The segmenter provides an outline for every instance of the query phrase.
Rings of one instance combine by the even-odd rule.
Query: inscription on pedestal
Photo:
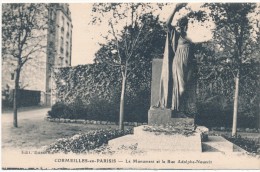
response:
[[[150,109],[148,112],[148,125],[152,125],[157,124],[157,125],[166,124],[178,125],[183,124],[193,125],[194,123],[194,119],[192,118],[172,118],[172,110],[170,109],[161,109],[157,108],[159,109]]]
[[[170,118],[171,120],[172,110],[168,109],[161,109],[157,108],[159,109],[150,109],[148,112],[148,125],[155,124],[163,124],[169,122]]]

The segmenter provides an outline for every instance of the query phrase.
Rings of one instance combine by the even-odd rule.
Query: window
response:
[[[63,58],[61,58],[60,65],[62,68],[63,64]]]
[[[61,32],[64,33],[64,27],[61,27]]]
[[[67,35],[67,40],[69,37],[69,33],[68,31],[66,37]]]
[[[11,73],[11,80],[14,80],[14,73]]]
[[[63,47],[61,47],[60,50],[61,53],[65,52],[64,51]]]
[[[66,50],[70,49],[69,48],[68,42],[66,42]]]
[[[62,17],[62,25],[64,26],[65,25],[65,21],[63,20],[65,20],[63,16]]]
[[[61,42],[60,43],[63,48],[64,42],[64,40],[62,36],[61,38]]]

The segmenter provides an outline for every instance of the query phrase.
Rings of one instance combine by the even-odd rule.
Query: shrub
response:
[[[216,101],[210,103],[206,101],[204,102],[199,102],[198,105],[198,113],[196,122],[199,125],[205,126],[209,128],[216,127],[221,127],[230,128],[232,127],[233,115],[233,104],[227,104],[224,108],[220,106],[220,103],[216,103]],[[237,121],[237,127],[242,128],[259,128],[257,117],[258,113],[254,111],[256,110],[245,109],[244,111],[240,111],[238,112]]]
[[[260,147],[259,142],[255,141],[251,139],[245,138],[241,138],[240,134],[238,137],[233,137],[225,136],[224,134],[223,138],[224,137],[231,142],[239,146],[247,151],[251,153],[256,153],[260,154],[260,152],[257,152]]]
[[[91,99],[89,104],[85,106],[87,107],[87,113],[91,115],[89,117],[88,119],[106,121],[117,121],[117,117],[119,113],[119,103],[116,102],[112,100],[113,101],[109,101],[95,97]]]
[[[56,103],[52,106],[52,107],[50,111],[48,111],[48,115],[53,118],[63,118],[63,117],[68,115],[68,114],[72,113],[72,111],[69,107],[68,105],[67,105],[63,102],[58,102]]]
[[[68,117],[70,119],[87,119],[88,112],[87,108],[81,100],[80,98],[76,98],[74,102],[70,103],[67,105],[71,110],[72,112],[70,116],[68,113],[66,117],[65,115],[64,118]]]
[[[121,88],[121,72],[115,68],[105,64],[96,63],[98,64],[82,65],[74,67],[61,68],[54,71],[54,75],[52,75],[54,82],[52,93],[55,97],[57,101],[63,101],[67,107],[71,110],[70,114],[66,114],[58,115],[51,112],[49,116],[53,117],[64,118],[65,116],[76,119],[86,119],[93,120],[112,121],[117,122],[119,117],[119,111]],[[128,77],[128,83],[125,92],[125,121],[143,122],[147,122],[147,114],[150,104],[150,89],[151,67],[150,63],[143,63],[149,67],[147,67],[148,71],[145,76],[134,73],[135,78]],[[143,72],[141,70],[136,72]]]
[[[90,99],[90,103],[86,104],[78,97],[74,102],[70,103],[58,102],[53,105],[51,109],[48,113],[49,116],[53,118],[60,118],[79,119],[96,120],[105,121],[109,121],[118,122],[119,118],[119,96],[115,94],[112,100],[106,100],[98,97],[94,97]],[[147,105],[150,100],[148,99],[144,102],[137,101],[138,97],[136,97],[130,101],[126,103],[125,110],[125,121],[132,122],[147,122],[147,114],[149,107]],[[139,99],[144,94],[140,94]]]
[[[92,150],[101,146],[108,143],[109,140],[122,136],[129,134],[132,134],[133,132],[132,128],[131,128],[124,131],[115,129],[110,129],[93,131],[83,134],[84,133],[77,134],[72,137],[59,139],[55,142],[48,146],[45,150],[46,153],[70,153],[68,152],[77,153],[85,153],[90,150]]]

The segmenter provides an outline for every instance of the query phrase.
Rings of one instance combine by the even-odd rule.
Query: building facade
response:
[[[54,3],[55,4],[50,4],[49,12],[48,35],[47,40],[48,44],[47,53],[46,78],[46,101],[47,105],[51,105],[52,103],[51,96],[52,80],[52,76],[51,78],[52,73],[55,68],[66,67],[71,66],[72,38],[72,29],[73,27],[71,17],[71,13],[69,9],[69,5],[68,4]]]
[[[42,42],[43,45],[46,46],[46,51],[37,53],[37,56],[26,62],[23,67],[21,73],[19,86],[21,89],[41,91],[41,104],[46,105],[51,105],[51,88],[52,84],[51,78],[52,72],[55,68],[66,67],[71,66],[72,39],[72,29],[73,27],[71,17],[71,13],[68,4],[60,3],[51,3],[48,10],[44,13],[48,19],[48,29],[43,31],[47,36]],[[2,58],[2,96],[4,92],[8,92],[8,90],[12,90],[14,86],[15,77],[16,59],[8,58]]]

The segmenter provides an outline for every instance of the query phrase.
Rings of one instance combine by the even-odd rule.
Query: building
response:
[[[48,35],[47,39],[48,45],[47,52],[46,79],[46,101],[47,105],[51,105],[51,89],[52,85],[51,76],[52,70],[55,68],[72,66],[71,65],[72,40],[72,29],[73,27],[71,17],[71,13],[69,9],[69,5],[68,4],[54,3],[55,4],[50,4],[49,14]]]
[[[68,4],[60,3],[49,3],[49,9],[44,13],[48,19],[48,29],[43,31],[47,36],[43,39],[42,44],[46,46],[46,51],[38,53],[36,57],[26,62],[21,72],[20,81],[19,85],[21,89],[41,91],[41,104],[47,105],[51,105],[51,74],[54,68],[64,67],[71,66],[72,39],[72,29],[73,27],[71,17],[71,13]],[[2,93],[14,88],[15,73],[14,71],[16,64],[16,59],[9,58],[5,58],[6,60],[3,59],[2,64]]]

